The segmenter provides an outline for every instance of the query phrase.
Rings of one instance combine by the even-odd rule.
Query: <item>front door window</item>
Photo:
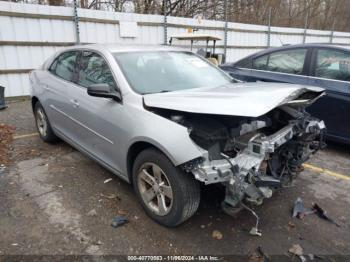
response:
[[[116,87],[113,77],[112,73],[107,63],[103,57],[93,52],[87,51],[83,51],[80,61],[80,65],[78,79],[77,83],[81,86],[88,87],[94,84],[101,84],[105,83],[112,87]]]

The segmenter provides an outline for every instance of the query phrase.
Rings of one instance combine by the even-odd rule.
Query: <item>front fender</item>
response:
[[[172,163],[176,166],[180,165],[187,162],[191,160],[202,156],[201,152],[195,144],[189,139],[191,141],[187,141],[187,139],[184,139],[177,142],[171,142],[172,139],[160,138],[156,141],[153,137],[139,136],[131,140],[130,143],[129,148],[136,143],[140,142],[144,142],[152,145],[157,148],[169,158]],[[172,140],[177,140],[177,137]]]
[[[138,108],[130,107],[127,112],[133,117],[133,123],[138,123],[137,128],[128,128],[129,134],[129,138],[126,144],[126,148],[129,149],[134,144],[138,142],[146,142],[153,145],[163,152],[172,162],[176,166],[177,166],[194,159],[203,155],[200,149],[190,138],[187,128],[164,117],[160,116],[153,112]]]

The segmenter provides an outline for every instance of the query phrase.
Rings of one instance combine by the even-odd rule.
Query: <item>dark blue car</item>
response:
[[[273,48],[259,52],[233,63],[228,63],[220,67],[230,74],[234,78],[250,82],[256,81],[279,82],[299,84],[317,86],[326,89],[326,95],[308,108],[308,111],[315,116],[325,121],[328,131],[327,138],[333,140],[350,143],[350,47],[339,46],[327,44],[305,44],[301,45],[291,45],[278,48]]]

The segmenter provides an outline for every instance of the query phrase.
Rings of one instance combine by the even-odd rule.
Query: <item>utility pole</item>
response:
[[[271,45],[271,42],[270,44],[271,40],[271,17],[272,9],[273,8],[269,7],[268,20],[268,26],[267,45],[268,49]]]
[[[333,43],[334,32],[335,26],[335,21],[334,19],[332,26],[332,28],[330,36],[330,43]]]
[[[306,11],[307,9],[305,20],[304,32],[303,37],[303,43],[307,42],[306,41],[306,35],[308,26],[309,14],[309,7],[307,3],[305,4],[307,4],[307,8]]]
[[[168,11],[167,6],[167,1],[169,0],[163,0],[164,16],[164,21],[163,25],[164,33],[164,45],[167,45],[167,9]]]
[[[228,34],[228,23],[227,6],[227,0],[225,0],[224,4],[225,14],[225,20],[224,37],[224,58],[226,61],[227,50]]]
[[[77,0],[74,0],[74,21],[75,25],[76,39],[76,44],[80,44],[80,36],[79,23],[78,10],[77,12],[78,5]]]

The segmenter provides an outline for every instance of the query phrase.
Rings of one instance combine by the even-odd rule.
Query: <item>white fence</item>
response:
[[[28,72],[40,66],[46,58],[64,46],[74,45],[77,40],[73,8],[13,3],[0,1],[0,85],[5,86],[5,97],[29,95],[29,87]],[[144,44],[164,44],[165,32],[168,38],[172,35],[186,33],[187,28],[191,27],[198,28],[197,33],[214,35],[225,39],[225,22],[219,21],[202,20],[200,23],[196,20],[188,18],[172,17],[167,17],[166,30],[165,30],[164,17],[160,15],[147,15],[78,9],[80,36],[81,43],[121,43]],[[249,54],[267,48],[269,35],[271,46],[281,46],[281,44],[297,44],[303,42],[304,34],[304,29],[294,28],[271,27],[270,29],[266,26],[234,23],[228,23],[227,30],[227,61],[235,61]],[[306,42],[328,42],[350,45],[350,33],[313,30],[306,30]],[[224,40],[217,42],[218,52],[223,52]],[[180,45],[179,41],[172,44]]]

